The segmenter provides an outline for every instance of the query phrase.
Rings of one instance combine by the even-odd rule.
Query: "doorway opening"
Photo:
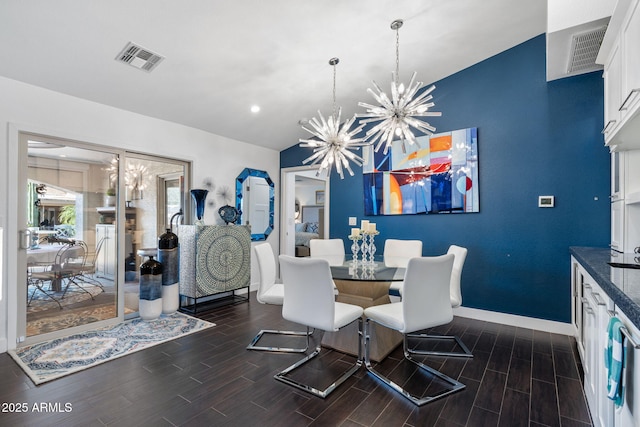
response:
[[[282,168],[281,175],[282,190],[281,223],[281,241],[280,246],[282,254],[294,256],[309,256],[309,240],[316,238],[326,239],[330,237],[329,218],[330,209],[329,184],[329,177],[317,176],[317,168],[304,167]]]

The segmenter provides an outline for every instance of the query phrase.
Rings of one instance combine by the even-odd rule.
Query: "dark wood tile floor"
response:
[[[301,328],[282,320],[280,307],[260,305],[252,294],[251,302],[218,308],[197,316],[216,323],[216,327],[157,346],[36,387],[8,354],[0,354],[0,426],[205,426],[471,426],[551,426],[574,427],[591,425],[581,383],[581,371],[572,337],[459,318],[437,332],[455,331],[473,351],[474,359],[444,358],[428,358],[426,362],[467,385],[463,391],[419,408],[386,387],[362,369],[325,400],[294,389],[273,379],[274,374],[299,359],[299,355],[246,351],[245,347],[261,328]],[[312,380],[322,381],[326,372],[345,368],[354,358],[328,350],[317,364],[302,372]],[[399,348],[380,364],[380,369],[392,376],[413,374]],[[28,413],[5,412],[9,404],[27,403]],[[33,404],[50,403],[49,409],[60,409],[53,412],[33,412]],[[317,367],[326,370],[319,374]]]

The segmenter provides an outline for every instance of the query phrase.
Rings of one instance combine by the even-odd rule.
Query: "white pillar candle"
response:
[[[364,232],[368,231],[369,220],[361,220],[361,227],[360,227],[362,230]]]
[[[358,228],[352,228],[351,231],[351,237],[355,237],[359,236],[360,232],[360,229]]]
[[[371,232],[376,232],[376,224],[374,223],[369,223],[368,227],[368,231]]]

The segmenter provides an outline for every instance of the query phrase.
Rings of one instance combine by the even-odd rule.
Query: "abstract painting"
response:
[[[363,168],[363,176],[365,215],[386,215],[479,212],[477,128],[469,128],[419,137],[416,144],[396,140],[386,155],[382,150],[375,152],[371,146],[362,148],[365,161]]]

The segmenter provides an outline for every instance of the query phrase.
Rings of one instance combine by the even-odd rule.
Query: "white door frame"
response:
[[[295,176],[300,174],[300,172],[305,172],[307,176],[309,172],[318,171],[320,166],[300,166],[296,167],[282,168],[280,183],[281,187],[280,228],[280,253],[286,255],[295,256]],[[322,176],[314,177],[325,182],[324,227],[324,234],[321,238],[329,238],[330,223],[329,221],[330,215],[330,176]]]

